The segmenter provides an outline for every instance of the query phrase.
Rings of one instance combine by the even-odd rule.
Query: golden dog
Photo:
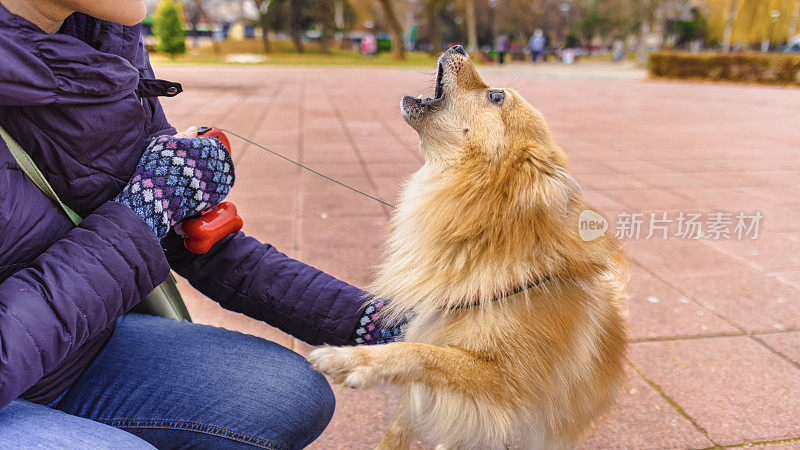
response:
[[[392,231],[381,266],[368,291],[376,297],[392,299],[386,308],[388,320],[412,316],[403,342],[357,347],[324,347],[312,351],[308,357],[316,369],[331,376],[335,381],[358,389],[387,384],[403,388],[398,413],[380,444],[379,449],[407,449],[416,437],[448,447],[489,449],[511,446],[540,449],[572,448],[612,401],[624,377],[623,362],[627,352],[626,323],[620,308],[625,283],[623,255],[615,239],[606,234],[587,242],[579,236],[578,216],[588,208],[567,169],[567,155],[556,145],[541,114],[513,90],[491,88],[482,80],[464,49],[456,45],[439,58],[435,99],[403,98],[401,108],[405,120],[418,132],[425,165],[407,181],[391,223]]]

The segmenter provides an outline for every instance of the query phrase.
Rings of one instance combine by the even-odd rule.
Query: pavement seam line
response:
[[[693,425],[695,429],[699,432],[715,446],[718,447],[720,446],[711,438],[706,430],[701,426],[675,401],[658,385],[647,377],[644,374],[633,362],[629,357],[627,362],[648,385],[649,385],[660,395],[680,414]]]
[[[376,196],[380,195],[375,182],[370,173],[365,160],[352,135],[340,110],[331,96],[327,84],[325,84],[324,92],[345,134],[356,156],[368,182],[373,191]],[[390,216],[390,212],[385,204],[381,203],[381,207],[384,212],[384,216],[388,220]]]
[[[303,191],[302,168],[297,165],[296,170],[295,216],[294,221],[293,258],[300,260],[301,221],[303,206]],[[302,164],[303,160],[305,116],[305,108],[306,92],[308,80],[307,72],[303,78],[301,86],[298,113],[298,156],[297,160]],[[293,335],[290,340],[290,350],[296,351],[297,344],[297,340]]]
[[[374,109],[370,107],[369,109],[378,120],[390,136],[413,157],[420,163],[424,163],[424,159],[421,155],[417,148],[412,149],[408,147],[418,147],[413,145],[410,146],[403,143],[403,142],[393,128],[388,125],[381,115],[377,114]],[[413,132],[412,128],[409,133]]]
[[[257,124],[253,133],[248,136],[253,141],[253,134],[257,133],[268,116],[269,112],[271,112],[275,103],[275,100],[282,91],[285,85],[285,80],[280,80],[270,96],[270,100],[265,107],[257,120]],[[239,164],[246,154],[251,144],[246,141],[242,151],[234,162],[234,167]]]
[[[242,93],[239,100],[234,102],[220,115],[218,120],[214,121],[213,124],[217,124],[221,123],[236,109],[247,100],[251,96]]]
[[[683,340],[696,340],[710,338],[744,336],[746,334],[739,332],[731,332],[727,333],[723,332],[721,333],[703,334],[695,335],[675,336],[671,336],[647,338],[638,338],[629,340],[630,343],[653,342],[665,342]]]
[[[774,277],[769,276],[767,272],[761,267],[754,263],[742,258],[737,254],[726,251],[725,247],[719,248],[712,245],[712,242],[702,241],[700,242],[708,248],[718,252],[735,260],[744,264],[748,267],[755,270],[759,274],[772,279],[795,290],[800,291],[799,289],[789,283],[783,281]]]
[[[640,262],[634,258],[628,256],[628,259],[641,269],[671,288],[675,290],[697,305],[740,331],[742,336],[748,337],[788,363],[796,369],[800,370],[800,363],[793,360],[779,351],[773,348],[765,342],[753,334],[726,317],[712,309],[703,303],[695,299],[685,291],[678,286],[659,276],[654,272],[650,270]],[[783,331],[792,331],[790,330],[780,330]]]
[[[738,448],[759,447],[763,447],[771,445],[786,443],[795,442],[800,442],[800,437],[793,437],[795,438],[790,438],[775,440],[768,441],[750,442],[732,445],[725,447],[726,448]]]

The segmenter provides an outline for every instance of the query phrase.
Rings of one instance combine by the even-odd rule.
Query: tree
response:
[[[444,0],[427,0],[425,6],[432,49],[432,53],[436,54],[441,51],[441,37],[439,27],[439,15],[443,6]]]
[[[647,39],[652,29],[655,22],[655,16],[659,6],[657,1],[653,0],[640,0],[638,4],[639,33],[637,53],[637,61],[640,66],[647,65],[649,54]]]
[[[390,0],[379,0],[387,19],[393,35],[393,41],[392,49],[396,59],[405,59],[405,46],[402,27],[395,13]]]
[[[703,39],[706,33],[707,23],[699,8],[695,7],[691,9],[692,20],[672,20],[670,24],[670,29],[673,34],[677,36],[676,43],[677,47],[685,46],[695,41]]]
[[[172,59],[175,55],[185,53],[186,49],[186,33],[183,18],[183,9],[182,5],[174,0],[162,0],[157,9],[153,18],[153,31],[157,41],[157,47],[158,51],[169,54]]]
[[[314,0],[313,18],[317,25],[319,25],[321,29],[320,40],[321,48],[324,53],[330,53],[330,46],[333,36],[333,31],[335,27],[335,9],[333,0]]]
[[[202,5],[204,0],[189,0],[184,3],[187,5],[187,15],[191,30],[192,42],[193,47],[198,47],[198,32],[197,28],[201,19],[205,14]]]
[[[303,31],[302,27],[303,23],[303,0],[291,0],[290,5],[290,25],[291,35],[296,51],[300,53],[304,51],[302,40],[302,35]]]
[[[574,32],[581,38],[586,45],[591,45],[592,41],[597,35],[604,36],[607,34],[610,28],[610,24],[607,18],[603,15],[596,6],[591,9],[582,17],[577,20],[573,23]]]
[[[798,31],[798,23],[800,20],[800,0],[795,0],[794,8],[793,8],[791,21],[790,22],[788,35],[789,39],[794,38]]]
[[[731,48],[732,37],[734,24],[736,19],[737,8],[738,4],[738,0],[729,0],[729,5],[727,14],[726,19],[725,29],[723,35],[722,44],[722,48],[724,52],[729,52]]]
[[[479,45],[477,35],[477,30],[476,9],[475,0],[465,0],[465,11],[469,44],[468,49],[470,53],[477,53],[479,50]]]
[[[720,43],[723,50],[728,51],[735,43],[746,47],[767,42],[778,43],[790,38],[794,12],[798,4],[798,0],[707,0],[708,10],[709,37]]]
[[[259,18],[258,22],[262,32],[262,39],[263,47],[265,52],[270,52],[269,31],[269,15],[268,17],[269,8],[273,0],[253,0],[259,12]]]

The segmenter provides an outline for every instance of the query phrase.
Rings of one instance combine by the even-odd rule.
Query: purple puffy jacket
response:
[[[111,336],[115,319],[130,309],[167,277],[170,267],[223,307],[271,324],[311,344],[344,344],[355,330],[364,292],[240,233],[224,238],[206,255],[189,254],[174,235],[159,243],[145,222],[124,206],[110,201],[126,184],[148,142],[153,136],[176,133],[165,117],[156,96],[174,92],[178,85],[155,79],[137,27],[126,27],[74,13],[57,34],[50,35],[0,5],[0,124],[28,152],[64,202],[86,219],[76,229],[56,204],[44,195],[21,171],[4,143],[0,139],[0,408],[18,397],[43,404],[50,401],[78,377]]]

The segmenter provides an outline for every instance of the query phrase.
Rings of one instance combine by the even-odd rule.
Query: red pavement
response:
[[[558,141],[572,157],[571,169],[595,208],[609,219],[612,231],[619,213],[644,213],[641,238],[625,240],[632,272],[628,305],[632,344],[629,380],[614,409],[589,437],[583,448],[705,448],[759,443],[769,448],[800,448],[800,193],[800,89],[637,80],[631,73],[602,66],[546,72],[516,67],[482,70],[490,84],[515,87],[546,116]],[[184,83],[185,93],[163,101],[169,118],[178,127],[209,124],[228,128],[387,201],[395,201],[399,183],[420,166],[415,135],[397,113],[400,95],[432,92],[433,71],[408,69],[222,67],[165,66],[158,68],[159,76]],[[387,208],[304,171],[233,137],[238,182],[231,196],[245,219],[245,231],[293,256],[361,287],[367,282],[386,234]],[[312,448],[372,448],[379,440],[391,416],[394,399],[391,391],[354,391],[336,387],[338,407],[333,422]],[[762,212],[758,239],[711,239],[709,233],[698,239],[647,237],[651,211],[675,220],[681,211],[706,215],[725,210],[732,214]],[[194,320],[256,334],[305,354],[309,347],[273,328],[223,309],[182,283]],[[671,222],[669,235],[677,233],[677,222]]]

